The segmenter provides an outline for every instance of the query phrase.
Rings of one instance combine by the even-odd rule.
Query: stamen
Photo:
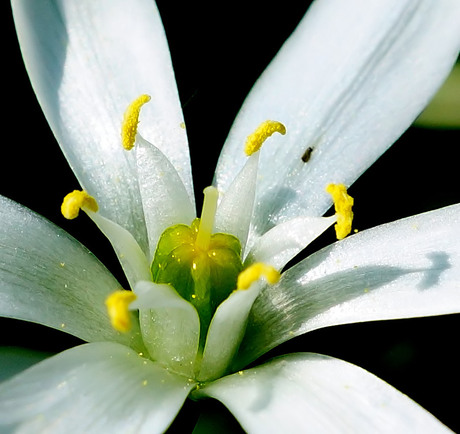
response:
[[[335,226],[337,239],[340,240],[344,238],[351,232],[353,216],[352,207],[354,203],[354,199],[348,195],[346,187],[342,184],[330,184],[326,187],[326,191],[331,195],[333,200],[337,217],[337,222]]]
[[[133,292],[124,290],[118,290],[108,296],[105,302],[110,320],[112,325],[117,331],[124,332],[128,332],[131,328],[131,319],[130,314],[128,308],[130,303],[131,303],[136,299],[136,295]]]
[[[218,195],[218,191],[214,186],[210,186],[204,189],[204,199],[201,217],[198,231],[196,239],[195,244],[199,249],[204,250],[208,249],[213,229],[216,210],[217,208]]]
[[[267,265],[263,263],[255,263],[247,268],[238,275],[237,285],[237,289],[242,290],[249,289],[252,283],[256,282],[258,280],[263,276],[264,276],[268,283],[273,284],[277,283],[280,278],[280,274],[274,267]]]
[[[266,121],[261,123],[255,131],[250,135],[247,138],[245,146],[245,153],[249,156],[253,154],[259,150],[264,142],[269,137],[274,133],[277,132],[283,135],[286,133],[286,129],[284,125],[280,122],[271,120]]]
[[[121,135],[123,148],[127,150],[131,150],[134,146],[136,138],[139,119],[140,111],[143,105],[148,102],[152,98],[150,96],[145,94],[140,96],[129,105],[124,114],[124,118],[122,124]]]
[[[80,209],[85,208],[89,209],[90,211],[97,212],[98,210],[98,206],[96,200],[85,191],[74,190],[74,191],[66,195],[61,206],[61,212],[66,219],[72,219],[76,218],[79,214]]]

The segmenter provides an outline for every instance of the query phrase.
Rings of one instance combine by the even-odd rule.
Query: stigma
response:
[[[85,191],[74,190],[74,191],[68,194],[64,197],[63,202],[61,206],[61,212],[66,219],[75,219],[79,214],[80,209],[87,209],[94,212],[98,212],[98,206],[96,200]]]
[[[347,188],[342,184],[330,184],[326,187],[326,191],[331,195],[333,200],[337,218],[337,222],[335,226],[336,234],[338,241],[344,238],[351,232],[352,226],[353,215],[352,208],[355,200],[347,193]]]
[[[110,320],[113,328],[118,331],[123,332],[128,332],[131,328],[131,318],[129,310],[129,305],[136,299],[136,295],[133,292],[124,290],[118,290],[108,296],[105,302]]]
[[[152,98],[148,95],[144,94],[134,100],[128,107],[125,112],[122,124],[121,134],[122,144],[125,150],[131,150],[134,146],[136,139],[139,120],[140,111],[143,105],[148,102]]]
[[[286,128],[281,122],[270,120],[268,120],[261,123],[253,133],[247,137],[245,148],[245,153],[249,156],[260,150],[261,147],[267,138],[268,138],[276,132],[277,132],[285,136],[286,132]]]

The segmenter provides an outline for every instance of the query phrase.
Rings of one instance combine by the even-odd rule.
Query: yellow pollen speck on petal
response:
[[[334,203],[337,219],[335,227],[337,239],[340,240],[344,238],[351,232],[353,216],[352,207],[354,203],[354,199],[348,195],[346,187],[342,184],[329,184],[326,188],[326,190],[332,197]]]
[[[72,219],[76,218],[79,214],[80,209],[85,208],[89,209],[90,211],[97,212],[98,210],[98,206],[96,200],[85,191],[74,190],[74,191],[68,194],[64,197],[63,202],[61,206],[61,212],[63,216],[67,219]]]
[[[132,291],[118,290],[108,296],[105,302],[110,320],[113,327],[118,331],[122,332],[126,332],[130,330],[131,326],[131,319],[130,314],[128,309],[130,304],[136,299],[136,296]]]
[[[274,267],[267,265],[263,263],[255,263],[244,270],[238,275],[237,284],[237,290],[244,290],[249,289],[252,284],[258,280],[263,276],[269,284],[274,284],[278,282],[280,278],[280,274]]]
[[[136,138],[139,120],[140,111],[143,105],[149,101],[152,98],[148,95],[144,94],[140,96],[129,105],[124,114],[122,125],[121,134],[123,148],[127,150],[131,150],[134,146]]]
[[[271,120],[266,121],[261,123],[255,131],[250,135],[247,138],[245,146],[245,153],[249,156],[253,154],[259,150],[265,141],[269,137],[276,132],[277,132],[283,135],[286,134],[286,129],[284,125],[280,122]]]

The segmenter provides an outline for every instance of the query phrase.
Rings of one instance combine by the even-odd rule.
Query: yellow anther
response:
[[[122,125],[121,133],[122,143],[123,147],[127,150],[131,150],[134,146],[136,138],[140,112],[141,108],[146,103],[151,99],[149,95],[143,95],[140,96],[129,105],[124,114]]]
[[[249,289],[252,283],[256,282],[258,280],[263,276],[264,276],[268,283],[273,284],[277,283],[280,278],[280,273],[276,269],[271,266],[267,265],[263,263],[255,263],[244,270],[238,275],[237,284],[237,289],[242,290]]]
[[[61,206],[61,212],[66,219],[72,219],[76,218],[79,214],[80,209],[85,208],[89,209],[90,211],[97,212],[98,210],[98,206],[96,200],[85,191],[74,190],[74,191],[66,195]]]
[[[348,195],[346,187],[342,184],[329,184],[326,188],[326,190],[332,197],[334,204],[337,218],[337,222],[335,226],[336,234],[338,240],[345,238],[351,231],[353,216],[352,207],[354,203],[354,199]]]
[[[108,296],[105,302],[110,320],[113,327],[118,331],[122,332],[126,332],[130,330],[131,326],[131,317],[128,308],[130,303],[131,303],[136,299],[136,295],[133,292],[124,290],[118,290]]]
[[[266,121],[261,123],[255,131],[250,135],[247,138],[245,146],[245,153],[249,156],[253,154],[259,150],[266,139],[276,132],[277,132],[283,135],[286,134],[286,129],[284,125],[280,122],[271,120]]]

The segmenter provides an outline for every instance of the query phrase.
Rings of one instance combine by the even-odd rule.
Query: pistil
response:
[[[203,251],[208,251],[211,238],[213,230],[215,216],[217,207],[218,195],[218,190],[214,187],[210,186],[204,189],[204,199],[201,217],[198,232],[196,238],[195,244],[197,248]]]

